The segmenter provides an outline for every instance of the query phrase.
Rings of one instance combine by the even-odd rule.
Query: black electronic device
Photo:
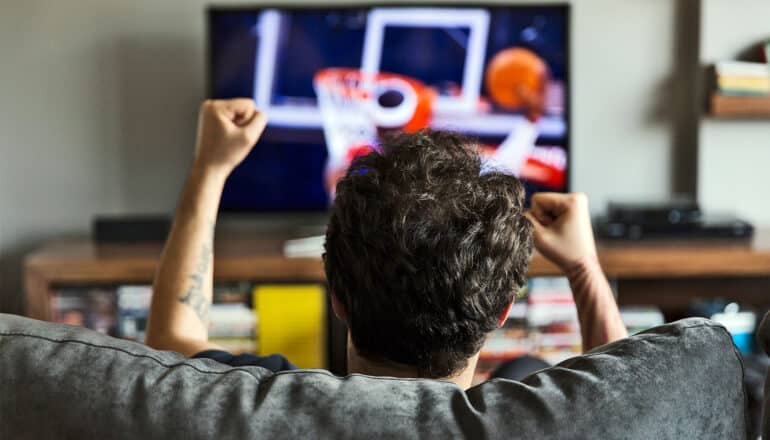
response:
[[[674,202],[656,203],[621,203],[613,202],[609,203],[607,213],[607,220],[613,222],[648,224],[683,225],[696,223],[702,219],[702,213],[697,204],[691,201],[672,201]]]
[[[600,238],[628,240],[661,239],[725,238],[726,239],[747,238],[753,236],[754,228],[750,223],[731,215],[719,214],[704,214],[696,203],[688,201],[651,204],[627,203],[609,203],[607,215],[596,219],[595,224],[596,233]]]
[[[170,230],[171,224],[171,220],[166,216],[101,216],[94,219],[92,227],[93,240],[98,244],[117,243],[161,242],[165,241]]]

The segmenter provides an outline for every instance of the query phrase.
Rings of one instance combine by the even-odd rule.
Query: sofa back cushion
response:
[[[189,359],[172,352],[163,352],[75,327],[46,323],[9,315],[0,315],[0,438],[134,438],[398,438],[519,438],[730,439],[745,438],[747,426],[741,362],[725,328],[704,319],[681,320],[605,346],[532,375],[521,382],[498,379],[477,386],[465,392],[451,383],[431,380],[379,378],[356,375],[337,377],[321,370],[303,370],[273,374],[259,367],[230,367],[205,359]]]
[[[764,385],[764,398],[762,408],[761,433],[762,438],[766,439],[770,439],[770,370],[768,370]],[[757,331],[757,338],[760,348],[768,355],[770,355],[770,311],[764,317]]]

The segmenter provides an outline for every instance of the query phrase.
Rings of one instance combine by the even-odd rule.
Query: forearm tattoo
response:
[[[193,273],[189,275],[190,284],[184,296],[179,298],[180,302],[187,305],[193,309],[201,321],[205,324],[208,322],[210,307],[210,300],[204,295],[204,284],[206,280],[206,275],[210,267],[213,253],[213,226],[212,232],[209,238],[203,243],[200,256],[195,269]]]

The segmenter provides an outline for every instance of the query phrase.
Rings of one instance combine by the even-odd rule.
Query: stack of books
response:
[[[210,310],[209,333],[209,341],[221,346],[226,350],[234,354],[249,353],[256,353],[258,348],[255,336],[256,318],[255,312],[244,303],[214,303]]]
[[[563,277],[539,277],[530,279],[523,295],[516,300],[510,312],[508,320],[503,328],[496,330],[490,334],[481,350],[473,381],[474,385],[483,382],[504,362],[525,355],[537,357],[553,365],[582,353],[582,340],[576,305],[567,279]],[[652,327],[662,325],[665,321],[662,311],[653,306],[620,307],[621,317],[630,334],[634,334]]]
[[[213,294],[213,303],[211,307],[209,319],[209,340],[234,354],[251,353],[257,353],[259,348],[257,327],[258,315],[253,306],[251,292],[253,285],[248,282],[215,284]]]
[[[567,279],[562,277],[543,277],[530,279],[526,291],[526,295],[517,299],[512,308],[505,326],[491,333],[481,350],[477,367],[474,377],[474,383],[479,383],[487,379],[491,373],[505,361],[525,355],[534,356],[553,364],[580,354],[582,350],[582,344],[576,306]]]
[[[114,336],[116,332],[116,296],[114,291],[100,288],[67,288],[58,290],[52,294],[51,303],[52,318],[55,322],[78,326],[86,327],[108,335]]]
[[[761,63],[738,61],[724,61],[716,64],[715,68],[716,80],[716,89],[711,98],[711,112],[714,116],[723,117],[741,117],[764,118],[770,116],[770,66],[766,63]]]
[[[518,298],[512,307],[507,321],[504,327],[494,331],[490,334],[481,350],[476,370],[474,374],[474,383],[484,382],[503,362],[519,357],[531,354],[536,350],[530,337],[530,330],[527,323],[528,304],[526,298]]]
[[[747,96],[770,95],[770,68],[768,64],[742,61],[723,61],[716,64],[715,69],[716,75],[717,89],[720,94],[727,95]]]
[[[563,277],[544,277],[531,279],[529,287],[528,312],[527,319],[533,341],[534,355],[552,364],[558,363],[568,358],[573,357],[582,353],[582,342],[577,310],[568,280]]]
[[[144,343],[152,295],[152,287],[148,285],[126,285],[117,287],[117,336],[123,338]]]
[[[152,287],[148,285],[123,285],[109,288],[62,288],[52,294],[51,303],[52,319],[56,322],[86,327],[109,335],[144,343],[152,295]],[[258,316],[253,307],[251,293],[252,287],[251,283],[236,283],[225,285],[215,285],[214,290],[214,303],[210,308],[209,335],[211,341],[236,354],[247,352],[258,352],[257,326]]]

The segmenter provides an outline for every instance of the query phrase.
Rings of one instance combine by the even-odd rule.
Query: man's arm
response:
[[[207,349],[220,348],[208,341],[208,318],[213,292],[213,237],[218,207],[225,181],[232,170],[244,159],[263,131],[266,123],[266,117],[254,107],[253,101],[245,99],[222,101],[207,101],[201,106],[195,160],[182,194],[170,235],[167,241],[153,285],[153,293],[146,342],[150,346],[157,349],[173,350],[189,356]]]
[[[530,210],[527,215],[533,225],[536,248],[546,257],[562,269],[569,280],[578,312],[584,350],[589,350],[593,348],[628,336],[611,289],[598,262],[586,196],[582,194],[566,194],[540,193],[533,196]]]

